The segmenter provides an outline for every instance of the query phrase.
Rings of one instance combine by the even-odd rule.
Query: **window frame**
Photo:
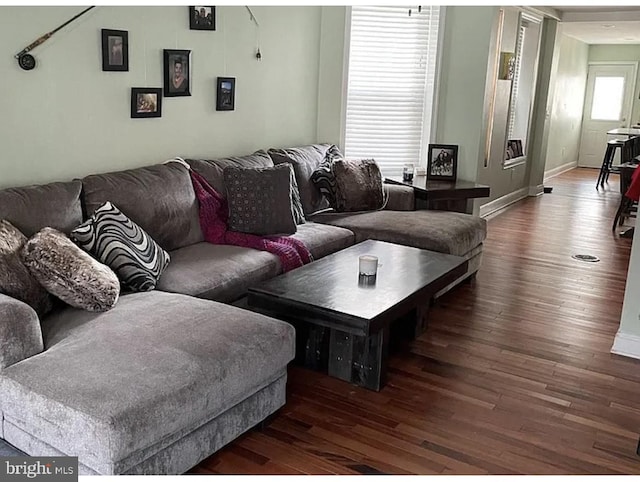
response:
[[[436,136],[440,90],[441,86],[441,72],[447,7],[439,5],[438,30],[434,68],[434,75],[433,98],[430,104],[431,112],[431,120],[428,133],[423,122],[421,135],[422,139],[418,163],[416,167],[426,169],[428,157],[428,145],[433,142]],[[339,148],[344,154],[347,125],[347,107],[349,74],[352,16],[353,7],[347,5],[345,15],[345,33],[344,38],[342,80],[340,132]],[[429,105],[425,101],[423,109],[423,119],[427,112]],[[425,92],[428,84],[425,81]]]

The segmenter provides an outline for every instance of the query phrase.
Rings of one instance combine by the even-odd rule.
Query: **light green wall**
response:
[[[343,81],[346,63],[345,36],[348,19],[348,7],[326,6],[322,8],[321,35],[321,41],[319,65],[318,110],[318,131],[317,136],[319,142],[333,143],[342,147],[342,134],[344,127],[344,122],[342,111],[344,88]]]
[[[550,122],[550,131],[546,156],[545,172],[573,163],[577,165],[580,142],[583,109],[588,69],[589,45],[566,35],[561,35],[560,42],[559,61],[555,83],[555,91]]]
[[[498,8],[486,6],[478,7],[466,7],[455,6],[446,8],[445,26],[438,103],[436,143],[458,144],[459,148],[458,155],[458,179],[475,181],[478,174],[478,166],[483,160],[486,136],[485,90],[488,72],[488,61],[493,30]]]
[[[625,61],[629,61],[640,62],[640,44],[634,45],[589,45],[589,62]],[[638,99],[640,91],[640,77],[639,75],[633,97],[634,101],[632,112],[632,122],[630,125],[640,123],[640,100]]]
[[[37,69],[29,72],[20,70],[12,56],[34,40],[79,12],[81,7],[0,7],[0,71],[2,75],[2,94],[0,98],[0,187],[69,179],[91,173],[110,171],[160,162],[174,156],[208,157],[248,153],[259,148],[314,143],[317,139],[317,117],[321,7],[252,7],[260,26],[262,61],[254,59],[257,38],[256,29],[244,7],[216,7],[218,29],[214,32],[189,30],[187,7],[123,7],[99,6],[59,32],[33,52],[38,61]],[[162,119],[130,119],[130,87],[162,87],[162,52],[164,48],[192,49],[192,97],[164,98]],[[130,71],[123,73],[101,71],[100,28],[129,30]],[[215,80],[218,75],[237,77],[236,110],[232,112],[215,112]]]

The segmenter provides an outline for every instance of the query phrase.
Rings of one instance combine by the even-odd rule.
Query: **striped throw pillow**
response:
[[[160,276],[170,261],[170,255],[158,245],[145,231],[132,221],[110,202],[105,202],[84,222],[71,232],[71,238],[83,249],[108,266],[116,273],[124,287],[132,291],[149,291],[154,289]]]
[[[326,198],[330,206],[335,209],[336,205],[336,181],[333,169],[333,164],[336,159],[342,158],[342,155],[336,146],[332,146],[327,152],[323,160],[314,171],[311,176],[311,181],[325,198]]]

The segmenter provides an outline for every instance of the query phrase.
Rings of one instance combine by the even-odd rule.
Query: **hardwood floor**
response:
[[[640,362],[609,353],[620,319],[631,242],[611,233],[610,226],[619,201],[616,177],[612,176],[606,192],[594,190],[598,170],[575,170],[552,179],[553,193],[529,198],[490,220],[483,263],[476,280],[445,295],[432,309],[427,333],[390,358],[389,384],[378,394],[295,366],[289,370],[288,402],[264,431],[253,430],[194,468],[194,473],[267,474],[640,474],[640,458],[635,454],[640,432]],[[600,263],[585,263],[570,258],[575,253],[595,254],[602,259]]]

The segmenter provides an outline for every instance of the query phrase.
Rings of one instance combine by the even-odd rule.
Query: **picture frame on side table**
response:
[[[131,88],[131,118],[148,118],[161,117],[162,109],[162,88]]]
[[[102,71],[129,71],[128,46],[128,31],[105,29],[101,29],[102,45]]]
[[[164,63],[164,97],[191,96],[190,86],[191,82],[190,70],[191,60],[191,50],[181,50],[163,49]]]
[[[217,77],[217,84],[216,109],[218,111],[233,111],[235,108],[235,83],[236,79],[233,77]]]
[[[457,174],[458,145],[436,144],[428,144],[428,150],[427,180],[438,180],[455,181]]]
[[[216,17],[215,6],[189,6],[190,30],[199,30],[216,31]]]

